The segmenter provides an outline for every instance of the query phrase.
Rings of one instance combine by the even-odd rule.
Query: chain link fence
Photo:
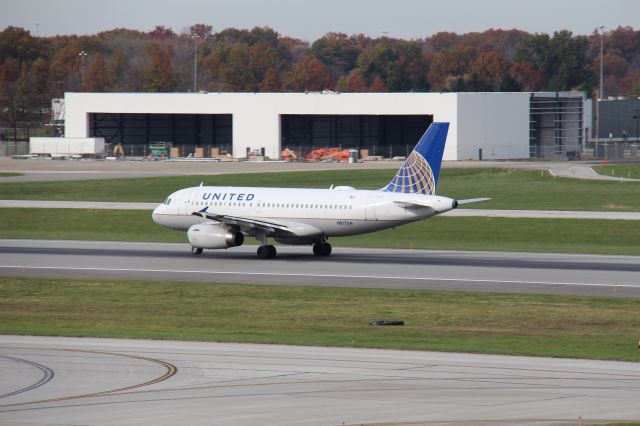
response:
[[[0,157],[21,155],[25,155],[29,154],[29,143],[26,141],[20,141],[16,142],[12,141],[0,141]]]

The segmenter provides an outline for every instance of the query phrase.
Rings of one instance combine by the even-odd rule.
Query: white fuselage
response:
[[[166,201],[154,210],[153,219],[156,223],[170,228],[187,231],[192,225],[212,220],[193,214],[206,208],[207,213],[269,221],[281,224],[295,231],[295,237],[324,237],[353,235],[376,231],[427,218],[450,210],[456,206],[455,200],[442,196],[385,192],[380,190],[358,190],[347,187],[339,187],[335,189],[301,189],[246,187],[216,187],[202,186],[179,190],[168,197]],[[283,233],[275,230],[269,235],[275,237],[291,237],[291,232]]]

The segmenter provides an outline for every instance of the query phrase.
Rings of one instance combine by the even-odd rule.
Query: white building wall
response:
[[[457,160],[470,159],[479,160],[479,150],[482,149],[482,160],[509,159],[529,158],[529,101],[530,93],[459,93],[458,110],[458,145]]]
[[[247,147],[252,150],[264,147],[266,155],[273,158],[279,158],[281,136],[280,115],[287,114],[320,115],[433,115],[434,121],[451,122],[444,158],[445,162],[470,158],[477,159],[478,149],[482,147],[484,159],[529,158],[528,142],[529,118],[528,93],[351,93],[333,94],[307,93],[170,93],[165,94],[135,93],[65,93],[66,108],[65,129],[66,137],[88,137],[88,113],[139,113],[232,114],[234,157],[244,157]]]

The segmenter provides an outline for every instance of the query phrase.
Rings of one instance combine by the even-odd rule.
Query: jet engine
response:
[[[224,249],[242,245],[244,241],[244,236],[242,232],[231,229],[221,224],[216,224],[204,223],[191,226],[187,231],[187,235],[189,242],[193,247],[209,249]]]

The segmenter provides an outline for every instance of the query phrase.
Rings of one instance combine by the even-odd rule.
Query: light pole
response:
[[[638,142],[640,142],[640,110],[638,109],[636,109],[634,110],[635,114],[633,117],[636,121],[636,135],[635,135]]]
[[[604,37],[604,33],[605,27],[606,26],[602,25],[597,28],[600,30],[600,97],[603,101],[604,99],[604,90],[603,75],[604,71],[603,62],[603,55]]]
[[[194,93],[197,93],[197,42],[198,38],[199,40],[199,35],[193,33],[192,38],[194,42],[194,70],[193,85],[193,89]]]
[[[601,109],[600,102],[604,97],[603,69],[603,57],[604,35],[604,31],[605,27],[606,26],[602,25],[596,28],[600,31],[600,81],[598,91],[598,95],[596,101],[596,136],[594,157],[597,157],[598,153],[599,140],[600,126],[600,121]]]
[[[81,85],[82,87],[84,83],[85,71],[85,61],[88,54],[85,50],[81,50],[78,54],[81,60]]]

